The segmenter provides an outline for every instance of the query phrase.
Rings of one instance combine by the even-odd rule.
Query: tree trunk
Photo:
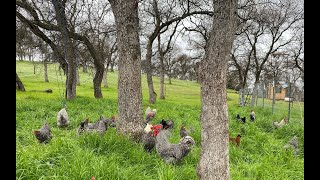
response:
[[[229,164],[229,153],[228,114],[228,110],[226,94],[227,71],[227,67],[232,45],[235,37],[236,23],[237,0],[218,0],[213,1],[215,9],[213,21],[215,25],[211,32],[206,51],[205,57],[201,62],[199,71],[201,87],[201,102],[202,106],[201,113],[201,124],[202,128],[201,135],[201,156],[197,171],[198,175],[201,180],[226,180],[230,179]]]
[[[140,139],[140,138],[143,133],[143,124],[142,101],[141,78],[141,55],[139,35],[138,1],[134,0],[109,0],[114,15],[117,32],[117,40],[119,60],[118,61],[119,74],[118,79],[118,111],[117,132],[121,134],[126,134],[136,140]]]
[[[259,79],[256,79],[255,83],[254,84],[253,92],[252,93],[251,106],[255,106],[256,99],[258,95],[258,91]]]
[[[161,43],[160,34],[158,34],[158,48],[160,63],[160,99],[165,99],[164,88],[164,56],[163,52],[161,48]]]
[[[169,84],[172,84],[171,80],[171,76],[169,76],[168,81],[169,79]]]
[[[45,82],[49,82],[48,77],[47,63],[47,57],[46,57],[43,62],[44,64],[44,74]]]
[[[76,85],[79,86],[81,85],[80,80],[79,71],[78,67],[76,70],[78,71],[76,72],[77,76]]]
[[[107,66],[104,71],[106,72],[104,72],[103,83],[105,88],[108,88],[107,76],[108,64]]]
[[[155,93],[153,84],[152,75],[152,70],[151,66],[152,66],[151,60],[152,56],[152,41],[149,40],[148,43],[147,47],[146,62],[146,67],[147,81],[149,93],[149,103],[152,104],[156,103],[156,98],[157,94]]]
[[[95,74],[93,81],[94,87],[94,94],[95,98],[100,99],[98,98],[103,98],[102,92],[101,89],[101,85],[104,73],[104,68],[103,63],[99,64],[100,65],[95,64],[96,71]]]
[[[77,74],[77,69],[75,60],[73,43],[72,43],[71,39],[68,38],[67,43],[67,50],[66,55],[67,53],[67,61],[68,65],[67,66],[66,85],[66,99],[70,100],[71,99],[75,99],[76,97],[76,92]]]
[[[115,59],[114,58],[111,62],[110,67],[110,72],[114,72],[114,63]]]
[[[22,82],[18,76],[17,72],[16,75],[16,90],[17,90],[25,92],[25,90],[24,86]]]
[[[88,71],[86,61],[83,61],[82,65],[83,69],[83,73],[87,73]]]
[[[67,100],[74,99],[76,98],[76,81],[77,77],[76,70],[76,62],[75,55],[74,46],[70,37],[68,34],[67,29],[67,22],[65,12],[65,6],[62,1],[56,0],[52,0],[54,7],[56,15],[56,19],[60,28],[60,32],[62,33],[64,42],[65,50],[68,52],[64,52],[65,54],[67,64],[66,81],[66,92],[65,96]]]

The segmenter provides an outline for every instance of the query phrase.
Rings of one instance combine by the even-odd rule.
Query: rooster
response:
[[[250,120],[253,121],[255,120],[255,112],[252,110],[250,114]]]
[[[275,120],[274,119],[273,124],[277,130],[278,127],[279,128],[283,127],[286,123],[286,117],[284,117],[279,123]]]
[[[230,133],[229,135],[229,141],[233,142],[234,144],[235,142],[238,147],[240,144],[241,139],[241,135],[239,133],[236,138],[234,138],[230,137]]]
[[[157,112],[156,108],[155,110],[154,108],[151,112],[151,108],[148,106],[145,112],[146,116],[146,121],[147,123],[151,121],[155,116]]]
[[[39,143],[48,143],[52,138],[52,136],[50,128],[47,122],[41,127],[41,129],[39,130],[34,130],[33,133],[38,140]]]
[[[171,144],[169,141],[167,136],[168,130],[161,130],[157,136],[156,137],[156,151],[164,161],[168,164],[175,164],[178,162],[190,152],[195,143],[195,142],[192,137],[188,136],[181,138],[178,144]]]
[[[66,111],[66,108],[65,107],[63,108],[58,112],[57,117],[57,126],[60,127],[67,127],[69,124],[70,123],[68,115]]]
[[[144,150],[148,152],[151,152],[155,145],[155,138],[163,127],[162,124],[156,125],[154,125],[147,123],[145,129],[144,127],[144,132],[145,132],[142,136],[142,142],[144,146]]]

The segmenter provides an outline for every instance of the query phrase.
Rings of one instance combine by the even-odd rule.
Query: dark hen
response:
[[[40,130],[34,130],[33,133],[38,140],[39,143],[48,143],[52,138],[52,136],[50,128],[47,122],[46,121],[45,125],[42,126]]]

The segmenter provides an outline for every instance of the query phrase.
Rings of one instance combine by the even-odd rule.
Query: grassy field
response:
[[[72,125],[66,129],[58,129],[56,123],[56,114],[62,108],[63,77],[59,75],[58,66],[53,64],[49,65],[49,83],[44,82],[43,66],[38,64],[34,75],[32,63],[16,61],[16,71],[24,84],[26,92],[16,92],[16,179],[35,179],[88,180],[93,176],[98,180],[114,179],[125,180],[187,180],[198,179],[196,173],[196,167],[200,157],[201,128],[199,119],[200,113],[200,91],[199,84],[188,81],[172,80],[172,84],[166,84],[166,100],[157,99],[157,104],[149,106],[157,109],[157,114],[152,123],[159,123],[161,119],[173,119],[176,126],[169,141],[176,144],[179,140],[179,127],[184,122],[188,128],[191,123],[196,131],[192,135],[196,142],[195,148],[177,165],[167,165],[159,157],[154,150],[150,153],[144,152],[142,145],[134,142],[127,138],[117,134],[114,128],[109,128],[103,136],[95,134],[85,134],[78,137],[76,133],[76,129],[80,122],[87,117],[92,121],[96,121],[102,113],[106,118],[117,114],[117,72],[108,72],[109,88],[102,88],[103,99],[94,99],[91,73],[80,73],[80,86],[77,86],[77,99],[67,102],[67,109]],[[277,107],[283,107],[283,111],[277,110],[273,115],[270,108],[254,107],[238,107],[238,94],[228,90],[228,96],[229,130],[232,136],[242,135],[240,148],[231,143],[229,147],[230,171],[232,180],[260,180],[279,179],[283,180],[290,179],[304,179],[304,137],[303,108],[303,103],[293,105],[290,123],[280,129],[274,129],[272,123],[274,118],[280,121],[287,112],[287,103],[279,101],[275,102]],[[34,129],[38,129],[47,121],[51,127],[53,138],[48,144],[39,144],[32,133]],[[295,134],[299,141],[299,156],[293,156],[291,151],[282,148]],[[243,124],[236,122],[235,117],[237,113],[248,118],[251,109],[255,110],[257,116],[256,121]],[[148,106],[148,91],[146,83],[146,74],[142,75],[143,110]],[[155,89],[159,95],[159,78],[153,77]],[[54,93],[30,92],[30,90],[42,90],[51,88]]]

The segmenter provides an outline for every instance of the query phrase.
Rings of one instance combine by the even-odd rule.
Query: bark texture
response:
[[[202,128],[201,137],[201,156],[197,171],[199,178],[203,180],[223,180],[230,179],[229,164],[229,150],[228,146],[229,142],[228,135],[228,111],[226,95],[227,66],[233,42],[235,37],[237,12],[237,0],[216,0],[214,3],[214,17],[213,19],[214,25],[210,35],[205,57],[200,64],[201,101],[202,105],[201,114],[201,124]]]
[[[117,133],[126,134],[135,139],[140,138],[143,133],[143,123],[142,102],[141,79],[141,54],[139,36],[138,1],[134,0],[109,0],[115,17],[117,32],[117,40],[119,60],[118,61],[119,72],[118,85],[118,110]]]

